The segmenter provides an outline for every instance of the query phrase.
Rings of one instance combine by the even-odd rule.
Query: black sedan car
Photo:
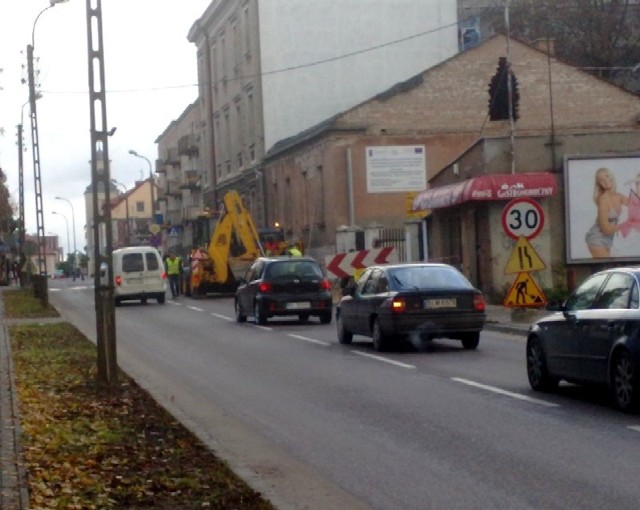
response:
[[[324,325],[332,321],[332,296],[330,290],[330,285],[317,261],[310,257],[287,257],[259,258],[253,263],[241,280],[235,295],[235,313],[237,322],[245,322],[248,316],[253,316],[257,324],[265,324],[269,318],[277,316],[297,316],[301,322],[307,321],[310,316],[317,316]]]
[[[480,333],[486,320],[484,294],[470,283],[462,273],[450,265],[431,263],[412,263],[369,267],[352,287],[343,289],[343,296],[336,308],[336,320],[338,339],[341,344],[351,343],[354,334],[372,337],[375,350],[382,351],[388,349],[394,339],[404,337],[419,338],[421,342],[438,337],[460,339],[465,349],[474,349],[478,346]]]
[[[578,384],[600,384],[609,386],[615,406],[624,411],[631,411],[638,408],[640,376],[640,300],[639,295],[640,271],[639,267],[610,269],[592,275],[577,288],[563,304],[551,303],[546,308],[556,312],[534,323],[529,331],[526,350],[527,373],[530,384],[534,390],[547,391],[555,389],[561,379]]]

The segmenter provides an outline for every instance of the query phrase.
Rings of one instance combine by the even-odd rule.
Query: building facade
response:
[[[201,144],[203,169],[211,173],[203,187],[204,204],[214,208],[224,193],[232,188],[238,190],[258,224],[266,227],[266,202],[258,172],[263,157],[278,141],[296,134],[398,82],[453,55],[458,49],[456,0],[427,1],[413,0],[403,2],[402,8],[386,0],[325,0],[318,2],[291,0],[276,2],[261,0],[215,0],[193,25],[187,37],[198,49],[198,72],[204,124],[206,132]]]
[[[511,195],[506,193],[498,198],[492,188],[484,188],[474,198],[458,201],[457,190],[476,177],[478,186],[491,181],[487,177],[496,174],[537,174],[536,180],[553,191],[539,198],[548,221],[538,237],[531,241],[547,266],[537,276],[546,289],[567,285],[569,264],[565,252],[565,234],[563,162],[568,155],[626,154],[640,151],[640,97],[557,60],[537,48],[496,35],[483,44],[462,53],[330,119],[275,145],[264,160],[263,171],[268,198],[267,217],[290,225],[292,236],[307,235],[312,253],[319,257],[337,248],[335,232],[341,229],[404,228],[409,236],[415,236],[413,244],[425,244],[418,257],[454,263],[491,296],[500,296],[512,278],[503,272],[514,242],[501,227],[501,213]],[[424,147],[425,170],[430,189],[422,192],[414,205],[412,192],[370,186],[375,171],[367,157],[373,147]],[[491,108],[505,97],[491,97],[491,83],[502,71],[501,63],[508,53],[516,82],[516,122],[502,119]],[[578,275],[602,266],[597,260],[574,268]],[[410,217],[413,210],[429,215],[423,221]],[[527,191],[527,184],[509,183]],[[371,238],[362,248],[372,248]]]

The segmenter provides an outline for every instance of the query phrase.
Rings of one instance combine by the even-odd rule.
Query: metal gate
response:
[[[406,233],[404,228],[386,228],[378,230],[377,242],[375,247],[391,247],[395,248],[399,262],[406,262],[407,255],[406,254]]]

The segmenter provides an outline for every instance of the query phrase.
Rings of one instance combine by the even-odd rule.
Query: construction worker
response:
[[[298,247],[294,244],[291,244],[287,250],[287,254],[290,256],[302,256],[302,253]]]
[[[166,270],[169,280],[170,288],[173,299],[174,298],[178,297],[180,293],[180,284],[182,268],[181,258],[176,256],[175,252],[169,250],[169,256],[165,260]]]

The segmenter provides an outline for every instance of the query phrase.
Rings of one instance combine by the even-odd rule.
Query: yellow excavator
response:
[[[206,251],[200,248],[193,249],[190,255],[189,274],[186,280],[185,294],[193,296],[204,296],[209,293],[222,293],[235,291],[238,285],[234,271],[241,273],[257,258],[265,255],[258,232],[251,216],[237,191],[231,190],[223,196],[224,211],[217,224]]]

